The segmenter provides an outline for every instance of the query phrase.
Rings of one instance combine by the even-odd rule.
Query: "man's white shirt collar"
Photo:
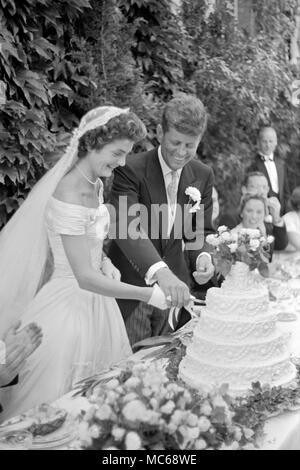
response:
[[[162,155],[161,148],[161,146],[159,146],[158,149],[158,156],[162,171],[164,178],[168,175],[173,171],[166,163]],[[176,169],[178,178],[180,178],[182,172],[182,168],[178,170],[177,171]]]
[[[265,162],[274,161],[274,154],[272,153],[268,156],[265,155],[261,152],[258,153],[263,157]]]

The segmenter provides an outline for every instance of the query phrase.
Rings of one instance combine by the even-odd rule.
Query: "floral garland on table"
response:
[[[172,449],[193,450],[207,449],[238,450],[253,450],[263,443],[263,432],[265,420],[286,411],[300,409],[300,362],[296,365],[298,373],[294,386],[285,388],[264,386],[254,383],[247,397],[231,398],[227,392],[229,387],[225,386],[209,394],[190,389],[184,384],[177,380],[179,363],[185,354],[186,347],[175,333],[173,342],[154,354],[150,353],[148,357],[157,361],[152,363],[147,362],[117,370],[117,377],[108,381],[100,376],[92,381],[88,381],[88,386],[83,389],[88,396],[91,406],[89,410],[78,417],[80,436],[74,447],[79,448],[100,450],[147,449],[168,450]],[[168,360],[166,368],[159,363],[162,359]],[[191,333],[187,329],[184,339],[188,338]]]
[[[274,236],[262,237],[259,229],[242,229],[237,233],[233,233],[225,226],[220,226],[215,234],[208,235],[206,238],[207,243],[211,246],[211,252],[216,267],[216,271],[224,276],[228,274],[233,264],[239,261],[248,265],[251,271],[257,268],[262,275],[268,275],[268,269],[270,245],[274,240]]]
[[[226,389],[216,390],[212,393],[195,396],[183,386],[169,381],[164,367],[158,363],[140,363],[125,370],[105,384],[100,384],[95,387],[89,399],[91,406],[89,410],[81,416],[81,421],[79,425],[79,439],[77,446],[84,449],[105,450],[170,450],[235,449],[254,449],[254,432],[246,426],[233,422],[234,413],[230,407],[230,400],[226,393]]]

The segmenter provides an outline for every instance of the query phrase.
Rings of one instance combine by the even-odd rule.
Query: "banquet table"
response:
[[[266,421],[264,429],[265,436],[263,442],[260,447],[260,450],[300,450],[300,410],[298,411],[288,412],[271,418]],[[293,299],[296,317],[293,321],[278,321],[278,327],[281,331],[290,335],[289,348],[292,357],[300,358],[300,295]],[[90,405],[88,399],[82,396],[75,395],[76,390],[60,398],[53,403],[53,406],[66,410],[70,417],[77,415],[81,410],[86,411]],[[273,263],[280,265],[284,269],[293,272],[295,277],[300,278],[300,253],[274,253]],[[154,353],[159,351],[164,346],[155,346],[153,347],[139,350],[129,358],[130,362],[150,361],[157,360]],[[70,443],[55,447],[56,450],[60,450],[72,449],[72,442]],[[76,440],[76,432],[73,439]]]
[[[265,434],[264,440],[259,450],[300,450],[300,409],[299,411],[287,412],[279,416],[273,417],[266,421],[264,430]],[[81,396],[74,396],[74,390],[56,401],[54,405],[67,411],[71,414],[77,414],[80,410],[86,411],[90,405],[87,399]],[[284,323],[279,321],[279,327],[282,331],[291,333],[290,347],[291,356],[300,357],[300,313],[297,321]],[[155,351],[159,351],[162,346],[143,349],[134,354],[130,357],[130,361],[136,362],[143,361],[149,361],[153,360],[146,357]],[[70,446],[61,446],[61,448],[57,447],[56,450],[65,450],[70,448]]]

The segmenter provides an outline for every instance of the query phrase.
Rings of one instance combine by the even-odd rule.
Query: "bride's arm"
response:
[[[61,235],[64,249],[72,270],[80,288],[99,294],[120,299],[136,299],[144,302],[148,302],[153,292],[153,288],[136,286],[128,284],[115,280],[109,278],[93,268],[90,257],[90,252],[87,240],[85,235]]]

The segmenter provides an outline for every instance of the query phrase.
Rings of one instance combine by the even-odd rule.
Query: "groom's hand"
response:
[[[209,256],[204,255],[199,257],[197,261],[196,270],[193,274],[193,276],[196,282],[200,285],[205,284],[211,279],[214,274],[215,269],[210,256]]]
[[[182,307],[186,305],[190,302],[190,292],[188,286],[174,275],[170,269],[165,267],[158,270],[155,275],[159,285],[165,294],[166,298],[170,298],[170,305],[176,307]]]

